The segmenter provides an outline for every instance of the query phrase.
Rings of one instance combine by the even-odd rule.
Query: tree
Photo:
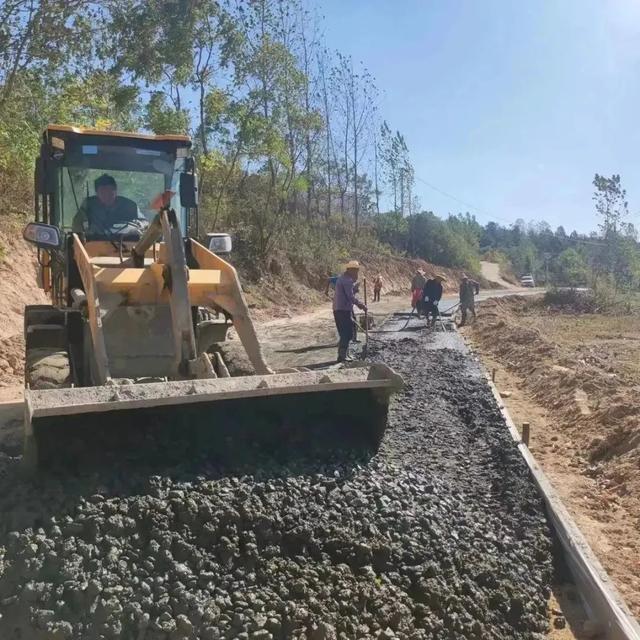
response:
[[[596,173],[593,182],[595,189],[593,197],[597,214],[602,218],[599,227],[604,237],[611,233],[616,234],[622,231],[629,213],[626,197],[626,190],[622,189],[620,175],[616,174],[612,175],[610,179]]]
[[[16,83],[25,78],[26,72],[39,77],[41,82],[52,82],[53,76],[60,77],[75,69],[87,70],[94,58],[94,43],[99,40],[99,32],[91,24],[99,24],[102,16],[98,5],[80,0],[9,0],[0,5],[0,114],[16,87]]]
[[[362,164],[372,132],[370,124],[374,117],[376,108],[377,90],[371,74],[362,66],[356,69],[350,56],[336,53],[336,63],[331,72],[331,84],[341,118],[342,129],[340,138],[343,142],[342,169],[344,179],[340,202],[344,212],[346,190],[349,183],[353,190],[353,209],[355,232],[357,238],[361,206],[360,199],[360,182],[362,175]]]
[[[616,288],[635,286],[638,281],[638,264],[640,260],[639,250],[635,238],[635,229],[627,220],[629,215],[626,191],[622,188],[620,175],[615,174],[608,178],[596,173],[593,182],[595,188],[593,199],[597,213],[601,218],[599,226],[603,242],[598,251],[594,251],[592,261],[596,277],[605,274],[612,278]]]
[[[156,134],[188,134],[190,120],[188,112],[184,109],[177,109],[167,104],[167,97],[165,93],[157,91],[152,93],[150,98],[145,107],[145,126]]]
[[[330,65],[330,59],[328,50],[324,49],[318,52],[317,59],[317,64],[319,83],[319,89],[323,113],[325,136],[324,162],[326,179],[325,178],[326,187],[325,220],[328,221],[331,216],[332,208],[332,167],[334,163],[335,152],[332,135],[332,112],[330,108],[330,97],[328,81],[328,68]]]
[[[415,180],[415,173],[410,158],[409,150],[404,137],[398,130],[393,134],[386,121],[382,125],[380,131],[380,155],[384,168],[384,172],[387,184],[391,187],[393,194],[394,210],[398,210],[403,214],[413,214],[413,188]]]
[[[398,172],[400,160],[397,146],[395,142],[395,138],[388,124],[385,120],[380,127],[380,156],[383,164],[386,181],[391,187],[393,194],[393,211],[398,212]]]
[[[588,275],[588,265],[580,253],[573,248],[568,248],[558,255],[554,269],[557,273],[557,280],[561,284],[573,287],[587,284]]]

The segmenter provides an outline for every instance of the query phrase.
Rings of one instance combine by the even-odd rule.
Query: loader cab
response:
[[[108,175],[116,186],[118,198],[129,203],[137,210],[137,215],[129,216],[135,224],[127,226],[117,219],[111,224],[86,225],[84,230],[91,238],[108,240],[123,235],[138,235],[137,227],[145,227],[158,210],[155,202],[160,195],[168,191],[172,193],[169,205],[177,212],[184,236],[194,231],[195,196],[189,197],[184,187],[184,182],[195,183],[183,175],[194,176],[194,167],[190,152],[191,143],[186,136],[154,136],[90,130],[63,126],[51,126],[44,132],[40,154],[36,167],[36,220],[57,226],[63,235],[72,231],[79,231],[78,214],[98,198],[96,181]]]
[[[198,223],[195,168],[191,152],[191,141],[187,136],[172,135],[158,136],[51,125],[43,133],[40,154],[36,161],[35,174],[35,224],[24,237],[38,245],[42,284],[45,291],[51,291],[54,303],[61,307],[71,304],[70,293],[78,276],[68,255],[56,260],[56,251],[63,254],[69,251],[72,233],[78,233],[91,252],[104,252],[107,256],[122,257],[141,236],[159,209],[159,199],[168,193],[168,204],[176,213],[183,237],[196,236]],[[100,182],[106,178],[113,185],[112,202],[105,204],[101,201]],[[44,236],[54,238],[56,229],[60,244],[56,247],[37,241]]]

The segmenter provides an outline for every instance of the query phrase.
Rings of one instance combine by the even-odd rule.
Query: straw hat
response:
[[[446,277],[442,274],[437,274],[433,277],[436,279],[443,281],[443,282],[446,281]]]
[[[345,270],[354,269],[360,269],[360,263],[356,260],[351,260],[345,264]]]

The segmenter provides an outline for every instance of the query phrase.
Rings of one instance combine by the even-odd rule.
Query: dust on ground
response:
[[[21,333],[0,340],[0,400],[10,400],[14,394],[13,390],[17,385],[21,386],[24,378],[24,341]]]
[[[482,356],[488,368],[496,368],[498,388],[505,393],[504,401],[517,423],[531,422],[531,448],[592,547],[635,615],[640,613],[640,417],[640,388],[637,383],[640,366],[640,317],[559,312],[544,307],[539,301],[517,297],[489,301],[482,305],[477,323],[466,330],[467,337]]]
[[[328,364],[335,362],[337,355],[337,334],[331,304],[327,301],[322,307],[310,313],[300,314],[290,318],[280,318],[260,323],[257,330],[267,360],[274,368]],[[398,309],[407,308],[408,302],[407,296],[383,296],[380,302],[369,303],[369,314],[373,322],[373,326],[370,336],[372,343],[376,338],[376,333],[388,316]],[[356,336],[361,346],[367,338],[361,329]]]

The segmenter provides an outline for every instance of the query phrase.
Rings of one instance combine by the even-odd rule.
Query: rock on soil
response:
[[[242,465],[219,468],[197,460],[161,470],[139,462],[75,474],[51,473],[30,481],[19,480],[18,460],[4,457],[0,491],[0,638],[124,638],[153,640],[238,638],[245,639],[294,638],[321,640],[356,638],[440,639],[445,638],[541,639],[548,624],[546,605],[552,571],[551,538],[540,500],[480,373],[461,351],[425,349],[426,336],[416,335],[381,345],[377,355],[404,375],[408,386],[392,405],[389,429],[377,456],[335,450],[321,460],[298,459],[293,451],[285,462],[264,450]]]

